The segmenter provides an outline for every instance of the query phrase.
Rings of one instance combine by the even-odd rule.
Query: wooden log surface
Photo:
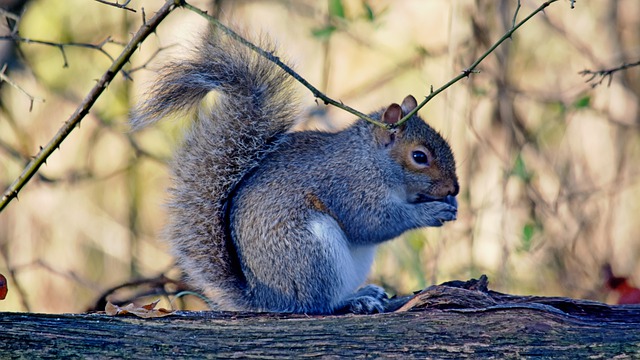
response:
[[[217,358],[281,358],[286,357],[373,358],[427,358],[450,359],[473,358],[640,359],[640,305],[612,306],[596,302],[553,297],[524,297],[501,294],[487,290],[481,281],[447,283],[427,289],[407,302],[404,298],[390,302],[390,313],[370,315],[315,316],[296,315],[210,312],[179,312],[164,318],[143,319],[131,316],[108,316],[104,314],[68,314],[0,313],[0,358]]]

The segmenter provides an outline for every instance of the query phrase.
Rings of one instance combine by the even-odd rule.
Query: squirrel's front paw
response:
[[[427,222],[426,226],[442,226],[444,222],[456,220],[457,216],[457,202],[454,197],[448,196],[445,201],[432,202],[421,204],[419,205],[422,206],[423,217]]]
[[[384,312],[384,305],[387,301],[387,295],[381,287],[371,284],[361,288],[351,297],[347,299],[341,307],[335,313],[343,313],[366,314],[380,313]]]
[[[442,204],[447,206],[439,212],[437,216],[438,219],[443,222],[449,221],[453,221],[457,219],[457,207],[458,206],[447,203],[448,204]]]

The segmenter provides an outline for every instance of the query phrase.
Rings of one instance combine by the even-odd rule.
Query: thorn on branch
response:
[[[135,9],[127,7],[127,6],[131,1],[132,0],[127,0],[122,4],[120,4],[117,0],[116,2],[112,2],[104,0],[94,0],[100,3],[118,8],[130,11],[135,13],[136,11]]]
[[[63,59],[63,68],[67,68],[69,67],[68,62],[68,58],[67,60],[66,54],[62,45],[58,45],[57,47],[60,51]]]
[[[123,76],[126,80],[133,81],[133,78],[131,77],[129,72],[124,70],[125,69],[121,70],[121,72]]]
[[[472,69],[466,69],[462,71],[463,75],[463,76],[468,78],[471,74],[476,74],[480,73],[480,70]]]

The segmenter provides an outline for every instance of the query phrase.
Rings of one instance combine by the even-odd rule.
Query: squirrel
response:
[[[320,314],[383,312],[387,297],[383,289],[375,285],[360,287],[368,276],[377,245],[412,229],[443,224],[456,219],[459,187],[454,157],[447,141],[416,114],[397,127],[396,122],[418,106],[414,96],[407,96],[400,105],[394,103],[369,115],[390,125],[388,129],[360,119],[338,133],[315,130],[291,131],[299,117],[291,77],[276,65],[231,38],[210,30],[187,58],[172,61],[163,67],[144,98],[132,111],[130,121],[134,130],[172,115],[190,116],[193,120],[173,158],[166,234],[173,254],[190,283],[214,301],[218,310]],[[213,90],[217,95],[212,104],[203,100]],[[261,44],[261,48],[274,50],[270,44]]]

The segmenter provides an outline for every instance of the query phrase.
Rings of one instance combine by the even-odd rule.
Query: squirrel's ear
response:
[[[402,116],[406,116],[406,115],[417,107],[417,102],[415,98],[411,95],[407,95],[402,102],[401,109],[402,107]]]
[[[385,110],[382,116],[382,119],[384,123],[392,125],[395,124],[401,119],[402,115],[402,109],[400,105],[393,103]]]
[[[375,136],[377,140],[382,146],[387,147],[393,144],[395,140],[396,135],[396,131],[392,129],[386,129],[382,127],[376,127],[374,131]],[[402,116],[402,109],[400,105],[393,103],[385,110],[382,116],[382,121],[387,124],[392,125],[396,124],[400,120]]]

